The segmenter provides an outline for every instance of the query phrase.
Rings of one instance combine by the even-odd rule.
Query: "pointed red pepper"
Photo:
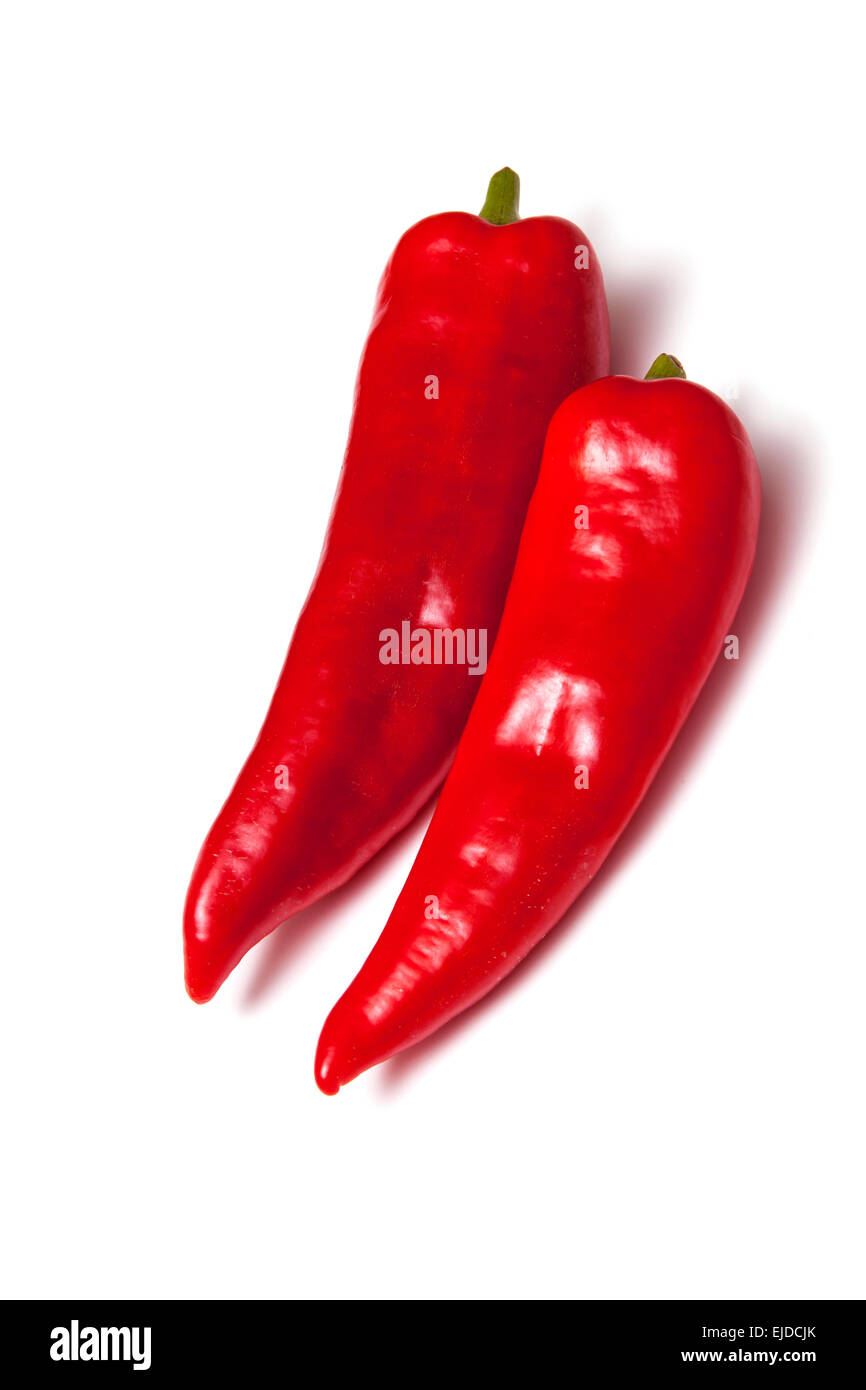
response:
[[[429,1035],[491,990],[559,920],[597,871],[642,799],[721,651],[752,567],[760,510],[759,474],[745,430],[727,405],[709,391],[685,380],[677,360],[662,356],[644,381],[612,376],[571,395],[551,421],[538,483],[531,502],[494,654],[425,839],[386,927],[370,956],[324,1024],[316,1061],[317,1084],[329,1095],[368,1068]]]
[[[480,681],[484,643],[493,644],[551,413],[572,390],[608,371],[608,318],[600,268],[585,235],[569,221],[551,217],[517,219],[517,177],[507,168],[494,176],[481,217],[454,212],[426,218],[404,234],[385,270],[358,376],[354,412],[340,482],[317,575],[303,609],[261,734],[200,853],[188,893],[184,922],[187,989],[196,1002],[209,999],[248,949],[286,919],[344,882],[414,816],[445,776]],[[443,665],[414,664],[412,634],[446,634]],[[474,660],[460,662],[460,633]],[[398,634],[389,656],[382,633]]]

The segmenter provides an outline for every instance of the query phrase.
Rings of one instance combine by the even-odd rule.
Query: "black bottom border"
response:
[[[693,1376],[698,1368],[778,1372],[855,1374],[864,1342],[863,1300],[781,1301],[526,1301],[518,1314],[507,1301],[455,1301],[339,1300],[321,1320],[307,1306],[324,1300],[262,1301],[6,1301],[2,1306],[4,1342],[20,1354],[22,1366],[58,1377],[129,1377],[144,1384],[167,1375],[297,1374],[300,1367],[329,1376],[341,1359],[354,1375],[405,1381],[440,1376],[448,1386],[459,1375],[477,1371],[488,1375],[500,1365],[512,1374],[527,1374],[534,1382],[560,1379],[563,1355],[572,1373],[680,1372]]]

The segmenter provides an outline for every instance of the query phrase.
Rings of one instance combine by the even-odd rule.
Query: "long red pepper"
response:
[[[570,396],[552,420],[492,661],[419,854],[378,944],[325,1023],[316,1058],[317,1084],[329,1095],[366,1069],[425,1037],[492,989],[557,922],[597,871],[643,797],[722,649],[752,566],[760,509],[760,481],[743,425],[717,396],[685,380],[676,359],[658,358],[645,382],[612,376]]]
[[[319,569],[297,625],[275,694],[257,742],[200,853],[189,888],[184,919],[186,983],[193,1000],[209,1000],[246,951],[280,923],[345,881],[413,817],[444,778],[479,684],[486,648],[496,632],[550,416],[570,391],[608,371],[608,318],[600,267],[584,234],[572,223],[552,216],[518,220],[516,175],[506,168],[493,177],[481,217],[455,211],[427,218],[403,235],[384,273],[359,371],[348,445]]]

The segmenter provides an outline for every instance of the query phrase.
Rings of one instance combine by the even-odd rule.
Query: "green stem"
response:
[[[512,169],[505,167],[493,175],[489,184],[486,200],[480,214],[481,218],[494,225],[505,225],[519,220],[519,177]]]
[[[644,379],[648,381],[658,379],[675,378],[686,379],[686,374],[679,360],[670,354],[662,353],[654,361]]]

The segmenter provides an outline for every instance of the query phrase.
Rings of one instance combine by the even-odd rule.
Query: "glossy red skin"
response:
[[[319,568],[297,625],[270,709],[256,744],[205,842],[194,870],[183,917],[187,991],[197,1003],[209,999],[248,949],[282,922],[344,882],[412,818],[443,780],[481,680],[462,666],[382,665],[379,632],[410,620],[414,626],[486,629],[492,646],[552,412],[572,390],[609,370],[608,316],[600,268],[591,247],[588,269],[575,269],[575,247],[589,242],[576,225],[546,216],[497,227],[471,214],[450,213],[427,218],[405,233],[386,268],[359,371],[348,445]],[[428,376],[439,376],[439,399],[425,399]],[[289,791],[275,787],[279,766],[288,768]]]
[[[427,1036],[493,988],[559,920],[597,871],[641,800],[720,653],[752,566],[760,509],[760,481],[751,446],[737,418],[719,398],[697,385],[678,379],[647,382],[611,376],[569,397],[552,420],[492,661],[419,854],[378,944],[325,1023],[316,1058],[317,1083],[328,1095],[369,1067]],[[576,506],[589,507],[589,529],[575,529]],[[588,789],[575,789],[575,770],[588,769]],[[428,920],[424,912],[435,894],[441,920]]]

